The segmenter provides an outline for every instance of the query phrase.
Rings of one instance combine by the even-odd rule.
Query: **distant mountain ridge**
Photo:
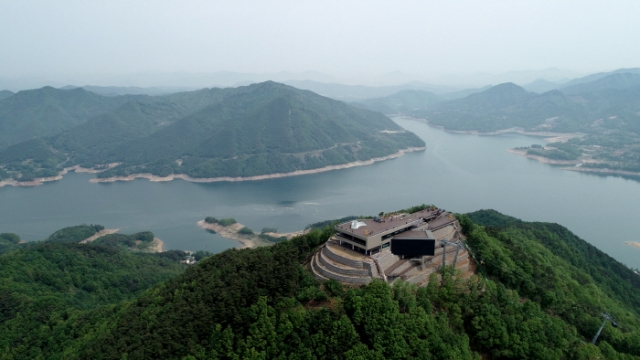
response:
[[[590,131],[588,125],[602,117],[619,116],[628,119],[630,125],[637,124],[637,112],[640,108],[640,98],[636,96],[640,89],[640,74],[616,72],[587,83],[579,83],[556,90],[552,90],[541,94],[531,93],[512,83],[501,84],[484,91],[460,99],[438,103],[431,107],[415,112],[414,115],[427,118],[431,124],[453,130],[489,132],[516,127],[531,131],[552,131],[559,132]]]
[[[581,83],[564,86],[559,90],[566,94],[577,94],[609,90],[620,90],[638,86],[640,86],[640,71],[636,73],[627,72],[623,73],[615,73],[587,83]]]
[[[244,87],[223,89],[216,88],[154,97],[143,96],[134,97],[113,110],[95,116],[84,123],[53,136],[37,138],[0,150],[0,164],[4,166],[5,177],[18,177],[21,181],[54,175],[64,167],[79,165],[91,167],[112,163],[121,164],[101,174],[100,177],[123,176],[140,173],[150,173],[157,176],[184,174],[195,178],[256,176],[315,169],[386,156],[411,147],[424,147],[424,142],[412,133],[403,131],[397,124],[379,113],[358,109],[344,103],[326,98],[311,92],[272,82],[265,82]],[[71,91],[87,92],[80,88]]]
[[[61,88],[63,90],[69,90],[79,88],[101,95],[106,96],[131,95],[150,95],[148,96],[166,95],[181,92],[198,90],[197,88],[187,87],[138,87],[130,86],[126,87],[122,86],[94,86],[90,85],[80,86],[73,86],[69,85]]]

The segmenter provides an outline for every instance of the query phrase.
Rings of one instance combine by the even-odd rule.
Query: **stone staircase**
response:
[[[342,249],[336,249],[340,246],[328,241],[313,257],[310,266],[313,275],[320,280],[333,279],[342,282],[352,284],[367,284],[372,281],[373,277],[378,277],[378,272],[373,261],[364,259],[358,260],[346,255]]]

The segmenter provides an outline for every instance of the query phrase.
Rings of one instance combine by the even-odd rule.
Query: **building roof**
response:
[[[403,232],[398,234],[393,237],[394,240],[398,239],[399,240],[435,240],[435,238],[432,232],[428,230],[411,230],[413,231],[409,231]]]
[[[372,219],[360,219],[359,221],[363,222],[366,226],[361,226],[355,229],[351,228],[351,222],[347,222],[336,226],[336,230],[337,230],[346,234],[351,234],[363,238],[374,236],[385,232],[401,230],[416,225],[423,224],[427,221],[435,217],[439,213],[443,212],[440,210],[424,210],[411,214],[406,214],[401,216],[391,217],[385,219],[381,219],[382,222],[377,222]]]

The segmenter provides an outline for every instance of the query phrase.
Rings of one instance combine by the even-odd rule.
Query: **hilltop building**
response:
[[[453,265],[468,277],[474,272],[469,270],[471,264],[458,221],[454,216],[443,209],[432,207],[410,214],[399,214],[383,218],[361,219],[336,225],[336,234],[315,254],[310,263],[310,268],[315,277],[322,280],[332,279],[351,284],[366,284],[376,277],[390,283],[399,278],[412,283],[422,285],[427,283],[430,275],[445,265]]]

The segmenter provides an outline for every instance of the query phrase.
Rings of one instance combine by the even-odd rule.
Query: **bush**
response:
[[[144,242],[149,242],[153,241],[154,237],[155,237],[153,233],[148,231],[144,231],[146,232],[140,232],[133,235],[133,236],[136,240],[140,240]]]
[[[261,234],[270,233],[277,233],[277,228],[266,227],[262,229]]]
[[[234,224],[238,222],[233,218],[228,218],[218,219],[214,217],[206,217],[205,220],[206,223],[214,224],[216,223],[223,226],[229,226]]]
[[[217,223],[223,226],[229,226],[234,224],[238,222],[233,218],[224,218],[219,220],[218,219]]]
[[[20,240],[20,238],[17,234],[9,233],[1,233],[0,236],[0,244],[18,244]]]
[[[246,227],[242,227],[238,232],[240,234],[248,235],[252,235],[255,233],[252,230]]]

